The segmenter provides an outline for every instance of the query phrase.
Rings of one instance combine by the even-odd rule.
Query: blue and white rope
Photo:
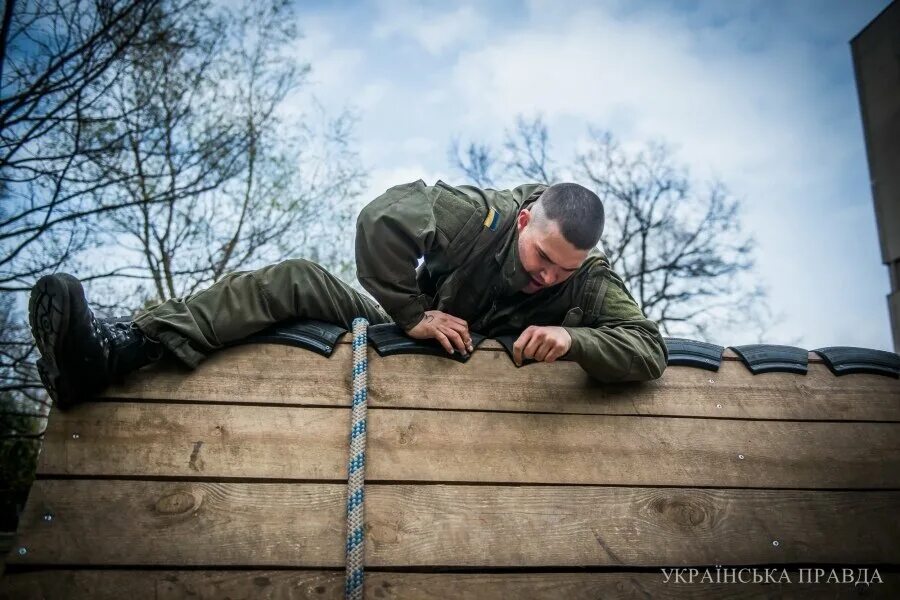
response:
[[[350,444],[350,456],[348,466],[347,521],[345,598],[355,600],[363,599],[364,571],[363,567],[364,549],[364,483],[367,405],[367,319],[357,318],[352,322],[353,334],[352,349],[353,353],[352,400]]]

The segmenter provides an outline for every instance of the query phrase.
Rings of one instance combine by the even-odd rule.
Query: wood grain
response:
[[[443,486],[384,485],[372,488],[371,553],[375,565],[388,557],[392,564],[431,566],[641,566],[715,564],[777,564],[797,562],[897,562],[900,557],[900,523],[894,518],[900,505],[900,492],[826,492],[820,491],[544,486]]]
[[[142,403],[87,403],[65,413],[51,413],[37,468],[38,475],[61,474],[135,476],[156,475],[190,477],[252,477],[306,479],[341,479],[346,477],[350,413],[348,409],[269,407],[221,405]]]
[[[367,572],[364,598],[368,600],[446,600],[505,600],[511,598],[527,598],[535,600],[578,600],[652,598],[664,600],[686,598],[747,600],[761,598],[806,599],[811,597],[892,599],[900,595],[900,574],[878,571],[884,583],[867,587],[839,584],[799,584],[799,571],[787,570],[792,583],[768,584],[679,583],[665,582],[664,574],[637,572],[582,573],[503,573],[499,574]],[[336,600],[343,598],[343,574],[332,571],[257,570],[228,571],[54,570],[11,575],[0,581],[0,600],[19,600],[67,598],[73,600],[174,600],[188,597],[203,600],[309,599]]]
[[[532,364],[517,369],[504,353],[475,353],[468,363],[462,364],[426,356],[404,355],[369,361],[369,397],[371,406],[566,413],[777,419],[900,421],[900,381],[878,375],[855,375],[836,377],[822,364],[811,364],[807,376],[784,373],[753,375],[738,361],[724,361],[718,373],[689,367],[669,367],[659,380],[637,383],[601,384],[593,380],[575,363],[565,362]]]
[[[800,421],[765,421],[650,417],[369,409],[367,480],[571,484],[657,485],[803,488],[900,488],[900,423],[843,423]],[[88,404],[68,412],[51,415],[37,471],[42,475],[81,475],[272,478],[341,480],[346,476],[348,409],[108,402]]]
[[[900,563],[900,492],[815,491],[569,486],[473,486],[372,484],[366,489],[367,539],[365,564],[371,567],[498,567],[665,566],[815,563],[866,564]],[[345,486],[338,484],[234,483],[105,480],[37,480],[23,512],[17,545],[27,547],[27,555],[10,554],[10,565],[192,565],[341,567],[344,560]]]
[[[638,417],[626,416],[370,410],[371,463],[366,476],[375,479],[431,481],[474,481],[558,484],[582,484],[855,488],[900,488],[900,423],[845,423]]]
[[[118,398],[246,402],[288,404],[349,406],[350,388],[349,372],[352,362],[352,354],[349,344],[339,344],[329,359],[308,350],[275,344],[255,344],[234,347],[214,353],[195,370],[191,371],[168,360],[150,366],[133,373],[122,383],[108,388],[102,397]]]
[[[659,380],[644,383],[600,384],[590,379],[578,365],[567,361],[516,368],[503,350],[478,350],[466,364],[430,356],[404,355],[381,358],[371,352],[369,367],[371,407],[430,408],[566,413],[695,416],[733,418],[900,421],[900,380],[874,375],[833,376],[822,363],[812,363],[806,376],[783,373],[753,375],[737,360],[725,360],[717,373],[688,367],[670,367]],[[348,344],[339,344],[330,360],[303,349],[264,344],[233,348],[215,354],[192,373],[170,364],[151,367],[133,374],[125,383],[108,389],[104,397],[124,399],[164,399],[195,402],[267,403],[297,405],[350,406],[349,375],[351,352]]]

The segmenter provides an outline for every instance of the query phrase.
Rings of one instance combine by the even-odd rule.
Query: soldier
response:
[[[389,189],[363,209],[357,221],[356,256],[359,281],[381,305],[354,290],[313,262],[295,258],[253,271],[231,273],[208,288],[184,298],[172,298],[138,314],[133,321],[112,323],[94,319],[79,281],[67,273],[42,277],[32,290],[29,306],[30,322],[41,356],[37,362],[44,386],[61,409],[101,391],[112,381],[169,353],[193,369],[210,353],[279,321],[303,317],[333,322],[349,328],[354,317],[364,317],[372,324],[396,321],[412,338],[437,340],[449,354],[473,352],[470,330],[493,336],[515,333],[514,360],[521,365],[524,359],[551,362],[563,357],[577,362],[588,374],[602,382],[650,380],[661,376],[669,357],[657,324],[646,318],[602,252],[596,249],[605,222],[602,202],[593,192],[577,184],[525,185],[502,191],[438,183],[429,187],[421,180]]]

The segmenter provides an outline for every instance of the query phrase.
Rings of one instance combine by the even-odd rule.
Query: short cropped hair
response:
[[[544,217],[557,223],[560,231],[567,241],[580,250],[588,250],[596,246],[603,232],[605,217],[603,203],[595,193],[579,184],[571,183],[558,183],[552,185],[543,192],[536,203],[538,210],[538,218]]]

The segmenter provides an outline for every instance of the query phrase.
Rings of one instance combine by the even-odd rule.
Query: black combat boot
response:
[[[158,341],[148,337],[131,321],[97,319],[88,306],[82,285],[75,277],[67,274],[56,274],[42,277],[32,289],[29,304],[29,314],[31,329],[41,356],[37,363],[42,382],[57,407],[65,409],[81,400],[89,399],[107,387],[111,381],[162,357],[163,347]]]

